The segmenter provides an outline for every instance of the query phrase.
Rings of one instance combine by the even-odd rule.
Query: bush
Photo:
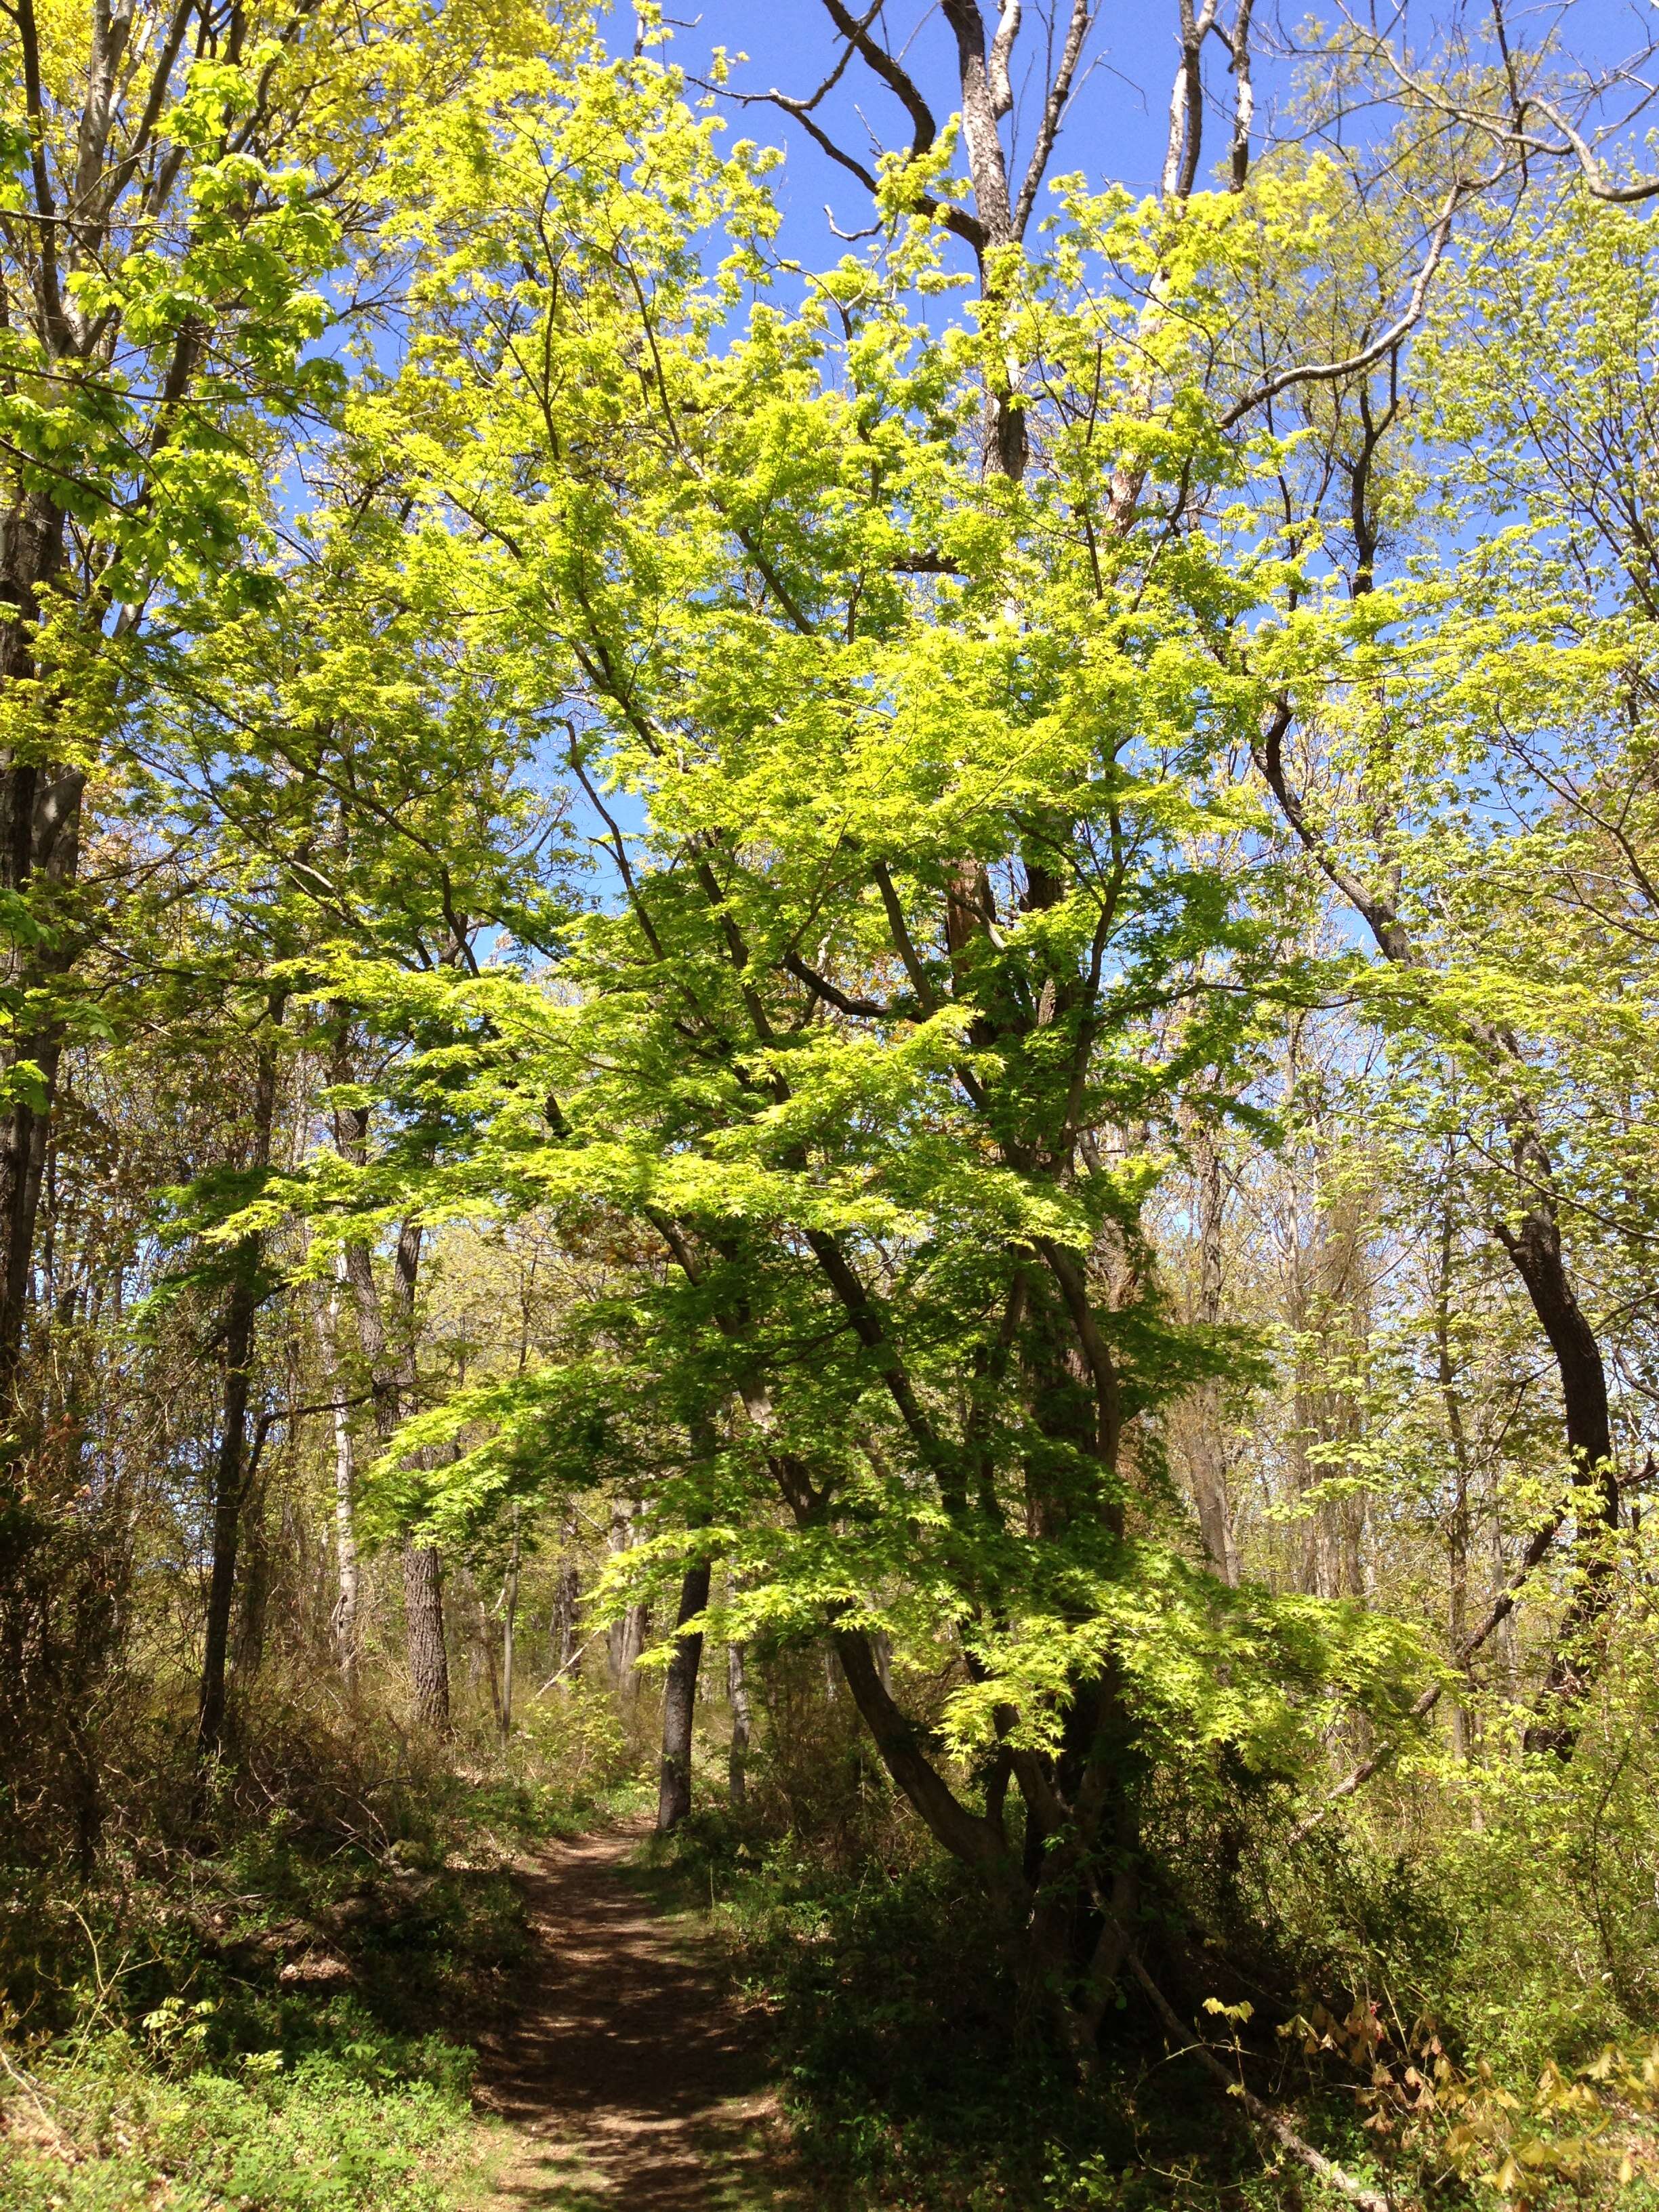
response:
[[[179,2045],[146,2051],[117,2031],[44,2064],[31,2079],[9,2081],[0,2150],[0,2199],[14,2212],[122,2212],[165,2184],[168,2206],[191,2212],[227,2205],[260,2207],[260,2212],[441,2212],[469,2153],[471,2132],[466,2093],[470,2055],[434,2042],[396,2054],[374,2042],[310,2053],[290,2066],[279,2051],[253,2052],[227,2066],[184,2063]]]

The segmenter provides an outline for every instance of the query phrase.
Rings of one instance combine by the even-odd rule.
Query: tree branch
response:
[[[932,112],[911,76],[887,51],[869,35],[869,27],[880,10],[881,0],[877,0],[862,17],[854,17],[842,0],[822,0],[822,3],[840,34],[906,107],[913,125],[912,159],[919,158],[931,149],[939,134]]]
[[[1201,2038],[1182,2020],[1152,1978],[1133,1944],[1126,1944],[1125,1958],[1131,1972],[1167,2029],[1183,2049],[1189,2049],[1230,2098],[1237,2098],[1251,2118],[1300,2164],[1364,2212],[1395,2212],[1389,2198],[1382,2192],[1367,2188],[1310,2144],[1279,2114],[1251,2093]]]
[[[853,1017],[890,1021],[898,1018],[892,1008],[868,999],[851,997],[791,951],[782,955],[781,964],[787,972],[804,983],[821,999],[841,1012]]]
[[[1047,94],[1032,151],[1012,213],[1015,235],[1023,237],[1068,106],[1085,43],[1096,19],[1092,0],[1073,0],[1060,61]]]
[[[1280,393],[1306,383],[1334,382],[1372,367],[1403,340],[1421,318],[1431,284],[1443,258],[1457,209],[1471,188],[1461,179],[1448,194],[1401,316],[1370,345],[1340,360],[1306,364],[1278,373],[1238,401],[1219,418],[1221,428],[1231,428],[1248,414]]]
[[[1465,1638],[1454,1655],[1455,1666],[1464,1668],[1515,1608],[1528,1580],[1547,1553],[1568,1516],[1565,1509],[1534,1533],[1519,1567],[1478,1626]],[[1316,1808],[1292,1829],[1287,1843],[1294,1847],[1317,1828],[1339,1803],[1358,1793],[1399,1751],[1398,1737],[1380,1745],[1376,1752],[1355,1766]],[[1412,1721],[1425,1719],[1438,1705],[1446,1686],[1442,1681],[1428,1686],[1409,1710]]]

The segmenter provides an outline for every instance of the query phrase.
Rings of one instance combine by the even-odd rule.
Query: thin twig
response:
[[[1442,260],[1457,209],[1473,187],[1460,179],[1448,196],[1401,316],[1388,330],[1364,349],[1341,359],[1294,367],[1269,378],[1239,401],[1220,418],[1220,427],[1228,429],[1270,398],[1302,384],[1336,381],[1374,366],[1403,340],[1421,318],[1430,286]]]
[[[577,1650],[571,1657],[542,1684],[534,1694],[538,1697],[551,1688],[576,1666],[586,1651],[597,1639],[601,1632],[596,1630]]]
[[[1565,1509],[1533,1534],[1520,1566],[1477,1628],[1462,1642],[1454,1656],[1456,1666],[1463,1669],[1515,1607],[1524,1585],[1551,1547],[1568,1516]],[[1393,1737],[1379,1747],[1376,1752],[1354,1767],[1314,1811],[1295,1826],[1288,1840],[1292,1846],[1304,1840],[1338,1804],[1358,1792],[1398,1751],[1399,1741]],[[1426,1718],[1437,1705],[1447,1685],[1441,1680],[1428,1686],[1413,1704],[1408,1717],[1414,1722]]]
[[[1293,2158],[1364,2212],[1395,2212],[1388,2196],[1364,2185],[1306,2141],[1283,2116],[1249,2091],[1201,2038],[1194,2040],[1192,2032],[1158,1987],[1133,1946],[1124,1954],[1130,1971],[1169,2031],[1185,2047],[1190,2048],[1229,2097],[1237,2097],[1252,2120],[1273,2137]]]

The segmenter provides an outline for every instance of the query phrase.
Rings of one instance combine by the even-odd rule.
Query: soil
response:
[[[498,2172],[489,2212],[597,2212],[624,2205],[647,2212],[749,2212],[749,2208],[805,2204],[791,2180],[782,2122],[769,2086],[763,2017],[742,2012],[690,1917],[669,1918],[629,1875],[628,1863],[647,1830],[636,1822],[553,1847],[521,1871],[532,1946],[514,2009],[480,2050],[479,2104],[509,2128],[508,2157]]]

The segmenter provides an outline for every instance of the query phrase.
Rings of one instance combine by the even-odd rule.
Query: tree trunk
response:
[[[1518,1233],[1502,1232],[1502,1240],[1527,1288],[1557,1362],[1564,1407],[1565,1438],[1576,1481],[1584,1492],[1584,1515],[1609,1528],[1617,1527],[1620,1486],[1613,1459],[1605,1370],[1596,1337],[1575,1295],[1565,1264],[1553,1203],[1536,1206],[1524,1217]]]
[[[702,1632],[684,1633],[685,1624],[704,1612],[708,1601],[711,1568],[706,1558],[691,1565],[684,1577],[677,1615],[677,1641],[666,1674],[664,1699],[662,1753],[657,1821],[658,1832],[668,1832],[687,1818],[691,1808],[691,1755],[696,1692],[704,1638]]]
[[[638,1663],[650,1636],[651,1608],[647,1603],[641,1602],[629,1605],[622,1622],[618,1656],[619,1686],[629,1698],[637,1698],[639,1692]]]
[[[728,1692],[732,1721],[728,1764],[728,1802],[734,1811],[741,1808],[745,1799],[747,1766],[751,1740],[752,1714],[746,1675],[744,1647],[735,1644],[728,1647]]]
[[[1228,1474],[1220,1381],[1212,1376],[1195,1392],[1197,1431],[1189,1464],[1201,1540],[1211,1567],[1231,1587],[1239,1583],[1239,1565],[1227,1479]],[[1212,1130],[1198,1131],[1194,1146],[1197,1175],[1200,1273],[1197,1318],[1212,1329],[1218,1324],[1222,1310],[1224,1212],[1222,1167]]]
[[[35,1229],[61,1052],[60,1031],[54,1018],[28,1016],[32,997],[61,977],[72,957],[60,934],[9,933],[2,976],[20,1012],[0,1060],[6,1073],[33,1069],[33,1082],[18,1087],[9,1110],[0,1117],[0,1406],[12,1412],[31,1285]],[[82,771],[0,753],[0,892],[29,904],[31,922],[49,921],[39,901],[71,887],[78,872]],[[0,524],[0,690],[9,693],[41,677],[33,647],[42,593],[63,565],[64,517],[51,502],[32,494],[18,499]]]
[[[504,1745],[509,1741],[514,1722],[516,1613],[518,1605],[520,1559],[520,1510],[516,1503],[514,1508],[512,1547],[503,1587],[502,1605],[501,1673],[500,1702],[501,1735]]]
[[[1497,1231],[1524,1283],[1555,1356],[1560,1384],[1571,1474],[1579,1499],[1580,1538],[1589,1555],[1557,1636],[1540,1716],[1524,1733],[1527,1750],[1569,1756],[1577,1738],[1574,1710],[1596,1667],[1595,1644],[1612,1592],[1613,1560],[1598,1539],[1611,1536],[1618,1527],[1620,1492],[1612,1442],[1608,1398],[1599,1343],[1571,1286],[1553,1197],[1546,1194],[1524,1217],[1517,1233],[1499,1224]]]
[[[233,1255],[234,1276],[225,1316],[226,1378],[219,1449],[216,1456],[210,1504],[212,1547],[198,1702],[197,1746],[198,1758],[212,1757],[222,1749],[226,1710],[227,1660],[245,1488],[249,1382],[258,1300],[258,1278],[264,1240],[256,1235],[240,1240]],[[272,1033],[262,1043],[257,1064],[250,1164],[262,1170],[270,1165],[277,1075],[275,1030],[283,1018],[283,1000],[278,997],[269,1008]]]
[[[441,1560],[435,1547],[418,1545],[406,1536],[402,1548],[409,1672],[417,1714],[422,1723],[440,1733],[447,1731],[450,1722],[449,1682],[444,1629]]]
[[[576,1529],[574,1512],[567,1520],[562,1534],[563,1548],[556,1579],[550,1628],[550,1678],[568,1679],[580,1672],[576,1627],[580,1594],[579,1565],[574,1553]]]
[[[231,1680],[240,1686],[252,1682],[264,1664],[272,1583],[272,1558],[264,1485],[255,1474],[259,1447],[257,1437],[243,1481],[242,1531],[240,1547],[240,1583],[230,1660]]]
[[[199,1693],[197,1736],[198,1757],[208,1758],[222,1750],[225,1722],[227,1660],[240,1528],[249,1376],[258,1301],[253,1278],[258,1240],[247,1240],[256,1246],[256,1254],[241,1254],[242,1276],[232,1288],[226,1319],[226,1381],[219,1449],[216,1457],[211,1499],[211,1556]]]
[[[1461,1650],[1468,1634],[1468,1590],[1470,1533],[1469,1451],[1453,1355],[1450,1326],[1454,1246],[1454,1226],[1449,1194],[1443,1205],[1435,1315],[1437,1375],[1452,1455],[1453,1492],[1447,1520],[1449,1636],[1453,1650]],[[1450,1707],[1455,1753],[1467,1761],[1471,1751],[1468,1706],[1460,1700]]]
[[[355,1474],[349,1413],[344,1402],[345,1382],[337,1336],[341,1323],[339,1287],[346,1278],[343,1255],[336,1259],[336,1280],[319,1331],[323,1371],[332,1403],[334,1504],[333,1529],[338,1590],[331,1624],[336,1657],[348,1700],[355,1702],[359,1690],[361,1572],[355,1529]]]

